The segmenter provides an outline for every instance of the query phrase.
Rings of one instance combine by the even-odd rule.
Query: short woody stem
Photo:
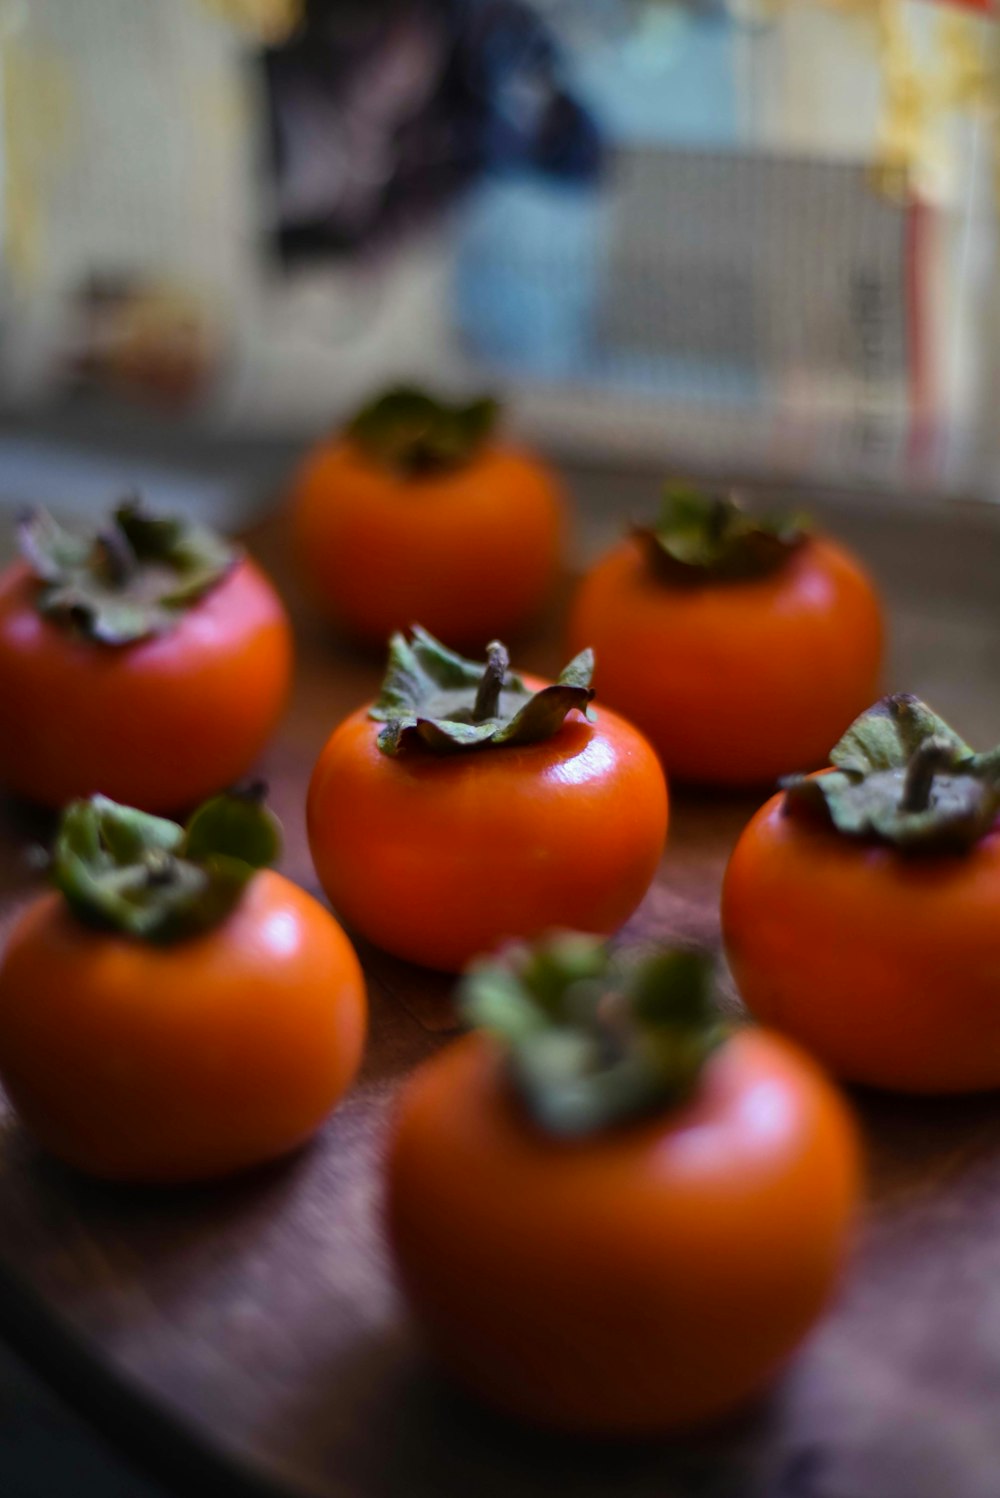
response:
[[[176,875],[176,860],[170,854],[160,850],[150,851],[146,857],[145,882],[148,888],[166,887],[172,883]]]
[[[918,813],[929,809],[935,776],[941,771],[953,768],[955,755],[953,746],[945,738],[933,736],[921,743],[910,759],[906,772],[901,808],[905,812]]]
[[[724,534],[729,520],[731,511],[730,507],[731,503],[728,496],[720,495],[713,500],[708,523],[708,528],[713,541],[718,542]]]
[[[136,573],[137,559],[129,541],[118,526],[112,525],[101,531],[97,537],[97,545],[102,569],[113,587],[125,587]]]
[[[473,711],[473,722],[480,723],[497,716],[500,704],[500,699],[510,662],[508,653],[504,645],[498,641],[494,641],[487,648],[487,664],[477,690]]]
[[[269,795],[269,783],[263,778],[254,778],[238,782],[227,790],[226,795],[232,799],[256,806],[263,806]]]

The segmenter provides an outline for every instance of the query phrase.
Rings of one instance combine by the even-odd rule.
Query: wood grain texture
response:
[[[996,1498],[1000,1452],[1000,1100],[991,1097],[933,1104],[856,1094],[871,1156],[868,1212],[851,1271],[835,1307],[769,1398],[724,1427],[662,1445],[624,1448],[547,1440],[485,1415],[440,1383],[415,1343],[393,1288],[379,1228],[379,1158],[397,1080],[455,1029],[447,983],[363,947],[371,1001],[371,1039],[361,1082],[314,1145],[284,1164],[221,1187],[156,1193],[95,1186],[42,1158],[7,1115],[0,1128],[0,1263],[27,1282],[100,1359],[208,1441],[295,1492],[345,1498],[533,1498],[556,1489],[581,1498]],[[992,527],[972,531],[966,570],[956,532],[916,528],[902,549],[870,518],[859,519],[853,539],[877,556],[895,616],[891,685],[924,693],[977,742],[1000,739],[998,684],[1000,537]],[[315,892],[303,827],[304,787],[315,756],[334,721],[372,693],[380,663],[347,653],[303,612],[297,621],[300,653],[295,695],[284,730],[263,764],[288,835],[284,871]],[[717,941],[717,891],[728,850],[754,805],[753,799],[676,796],[670,844],[659,878],[633,925],[638,934]],[[1,812],[0,902],[5,923],[34,886],[23,852],[48,832],[45,821],[9,804]],[[556,631],[516,653],[518,665],[543,671],[559,664]],[[280,527],[256,538],[264,560],[285,579]]]

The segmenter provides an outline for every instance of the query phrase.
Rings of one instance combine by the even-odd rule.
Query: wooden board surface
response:
[[[34,1289],[91,1353],[146,1397],[252,1471],[324,1498],[531,1498],[554,1490],[584,1498],[995,1498],[1000,1482],[1000,1099],[989,1097],[934,1104],[857,1094],[871,1159],[868,1210],[852,1268],[836,1306],[773,1394],[734,1422],[692,1438],[639,1448],[591,1447],[526,1434],[473,1408],[440,1383],[415,1344],[392,1286],[380,1233],[378,1168],[387,1108],[399,1078],[454,1030],[447,982],[363,949],[371,1000],[371,1039],[361,1083],[314,1145],[287,1163],[222,1187],[160,1193],[96,1187],[41,1157],[8,1115],[0,1121],[0,1264]],[[867,520],[854,537],[877,561],[894,609],[891,685],[923,692],[976,741],[1000,738],[998,684],[1000,537],[994,528],[914,528],[902,548],[892,531]],[[299,620],[300,662],[293,710],[264,764],[287,834],[286,873],[316,890],[304,838],[302,803],[309,769],[331,725],[373,690],[380,664],[344,653],[305,612]],[[717,941],[717,890],[728,850],[754,804],[753,799],[675,796],[670,844],[659,878],[635,921],[641,932]],[[0,810],[0,895],[5,923],[33,887],[22,852],[46,827],[21,807]],[[517,653],[518,664],[544,671],[559,663],[555,630]],[[284,574],[279,528],[259,539],[264,560]]]

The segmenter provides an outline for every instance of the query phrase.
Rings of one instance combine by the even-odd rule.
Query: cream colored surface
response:
[[[280,41],[298,24],[304,9],[303,0],[197,0],[203,5],[245,30],[258,39],[271,43]]]
[[[778,27],[788,63],[778,110],[783,130],[811,149],[852,149],[866,140],[880,188],[897,196],[915,188],[935,200],[953,196],[961,165],[956,130],[963,117],[980,116],[993,127],[1000,161],[1000,27],[996,18],[959,9],[947,0],[934,4],[912,0],[730,0],[733,13],[753,24]],[[871,136],[872,87],[877,93],[875,134]]]

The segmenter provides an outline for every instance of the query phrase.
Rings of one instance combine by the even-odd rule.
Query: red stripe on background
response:
[[[909,467],[918,475],[925,469],[931,457],[934,435],[934,382],[925,303],[927,234],[932,210],[915,194],[908,204],[905,221],[905,285],[908,356],[910,420],[907,458]]]

